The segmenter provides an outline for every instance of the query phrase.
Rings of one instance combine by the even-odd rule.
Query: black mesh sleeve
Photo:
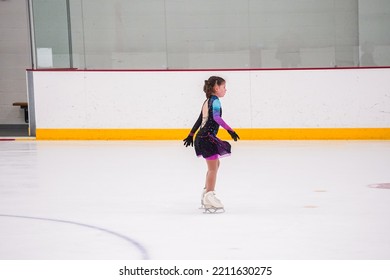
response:
[[[199,116],[192,129],[191,130],[190,135],[193,136],[199,128],[201,126],[202,120],[202,111]]]

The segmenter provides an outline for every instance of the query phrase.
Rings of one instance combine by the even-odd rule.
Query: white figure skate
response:
[[[204,195],[203,200],[204,213],[213,213],[211,214],[217,213],[221,213],[225,212],[224,207],[220,200],[215,196],[215,192],[211,191],[209,192],[208,192]]]
[[[206,193],[206,189],[205,187],[202,191],[201,200],[201,204],[199,208],[200,209],[204,209],[205,208],[204,205],[203,200]]]

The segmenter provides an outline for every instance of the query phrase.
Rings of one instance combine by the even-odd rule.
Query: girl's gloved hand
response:
[[[236,132],[229,130],[228,131],[228,132],[234,141],[238,141],[236,140],[241,138],[237,135],[237,133]]]
[[[183,139],[184,145],[185,146],[187,147],[191,145],[192,147],[193,145],[193,136],[189,135],[187,138]]]

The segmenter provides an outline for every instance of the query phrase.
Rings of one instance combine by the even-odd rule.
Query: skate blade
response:
[[[210,207],[208,208],[204,207],[203,210],[204,208],[204,212],[202,213],[207,214],[220,214],[225,212],[225,209],[223,208]]]

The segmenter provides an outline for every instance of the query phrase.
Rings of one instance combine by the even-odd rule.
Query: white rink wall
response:
[[[35,110],[36,128],[53,128],[57,129],[72,128],[100,128],[104,129],[117,128],[190,128],[198,116],[205,95],[202,90],[204,80],[213,75],[220,75],[227,80],[227,94],[222,100],[224,118],[232,127],[239,128],[367,128],[390,127],[390,69],[385,68],[369,69],[271,70],[205,71],[33,71],[33,91],[35,102]]]

